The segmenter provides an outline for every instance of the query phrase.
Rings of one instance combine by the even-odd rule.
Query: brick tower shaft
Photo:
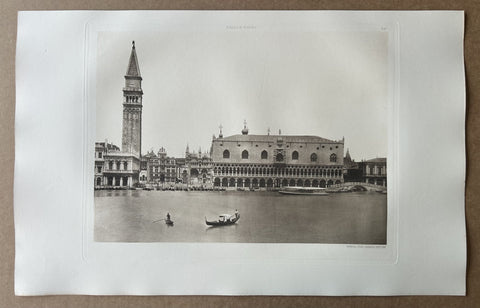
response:
[[[141,86],[142,79],[139,68],[137,56],[135,48],[135,42],[132,42],[132,48],[125,78],[125,86],[123,89],[123,116],[122,139],[122,152],[129,153],[134,155],[139,158],[141,157],[142,119],[142,110],[143,92]]]

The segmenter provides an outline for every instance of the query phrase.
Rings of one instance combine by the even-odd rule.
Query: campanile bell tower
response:
[[[135,48],[135,43],[133,40],[132,44],[132,48],[125,78],[125,86],[123,89],[123,117],[122,140],[122,152],[129,153],[140,159],[141,154],[142,121],[142,108],[143,92],[141,86],[142,79],[139,68],[137,56]]]

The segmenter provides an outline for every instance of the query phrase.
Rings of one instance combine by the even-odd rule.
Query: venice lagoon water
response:
[[[276,192],[251,192],[229,191],[225,192],[179,191],[145,191],[141,190],[107,191],[95,191],[95,240],[105,242],[223,242],[246,243],[325,243],[348,244],[386,244],[387,216],[387,195],[372,192],[339,193],[322,196],[294,196],[282,195]],[[219,227],[208,227],[205,223],[205,217],[211,220],[216,220],[220,214],[233,214],[237,208],[241,216],[237,224]],[[175,225],[169,226],[159,219],[165,218],[168,211]]]

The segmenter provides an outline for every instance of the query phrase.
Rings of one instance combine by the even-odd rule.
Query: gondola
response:
[[[169,226],[173,226],[174,222],[173,221],[169,219],[165,219],[165,223]]]
[[[208,221],[205,216],[205,221],[208,226],[222,226],[235,224],[240,218],[240,214],[238,213],[237,213],[234,215],[225,214],[219,215],[219,219],[215,221]]]

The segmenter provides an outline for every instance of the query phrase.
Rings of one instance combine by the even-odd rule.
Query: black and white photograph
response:
[[[83,294],[96,295],[242,295],[313,296],[465,295],[466,260],[465,195],[465,71],[463,53],[465,14],[459,11],[135,11],[19,11],[16,57],[14,214],[15,218],[15,295]]]
[[[364,244],[387,245],[387,148],[389,89],[388,32],[383,29],[369,30],[268,32],[250,25],[226,25],[216,32],[102,32],[98,34],[97,49],[95,176],[95,240],[102,242],[199,242]]]

